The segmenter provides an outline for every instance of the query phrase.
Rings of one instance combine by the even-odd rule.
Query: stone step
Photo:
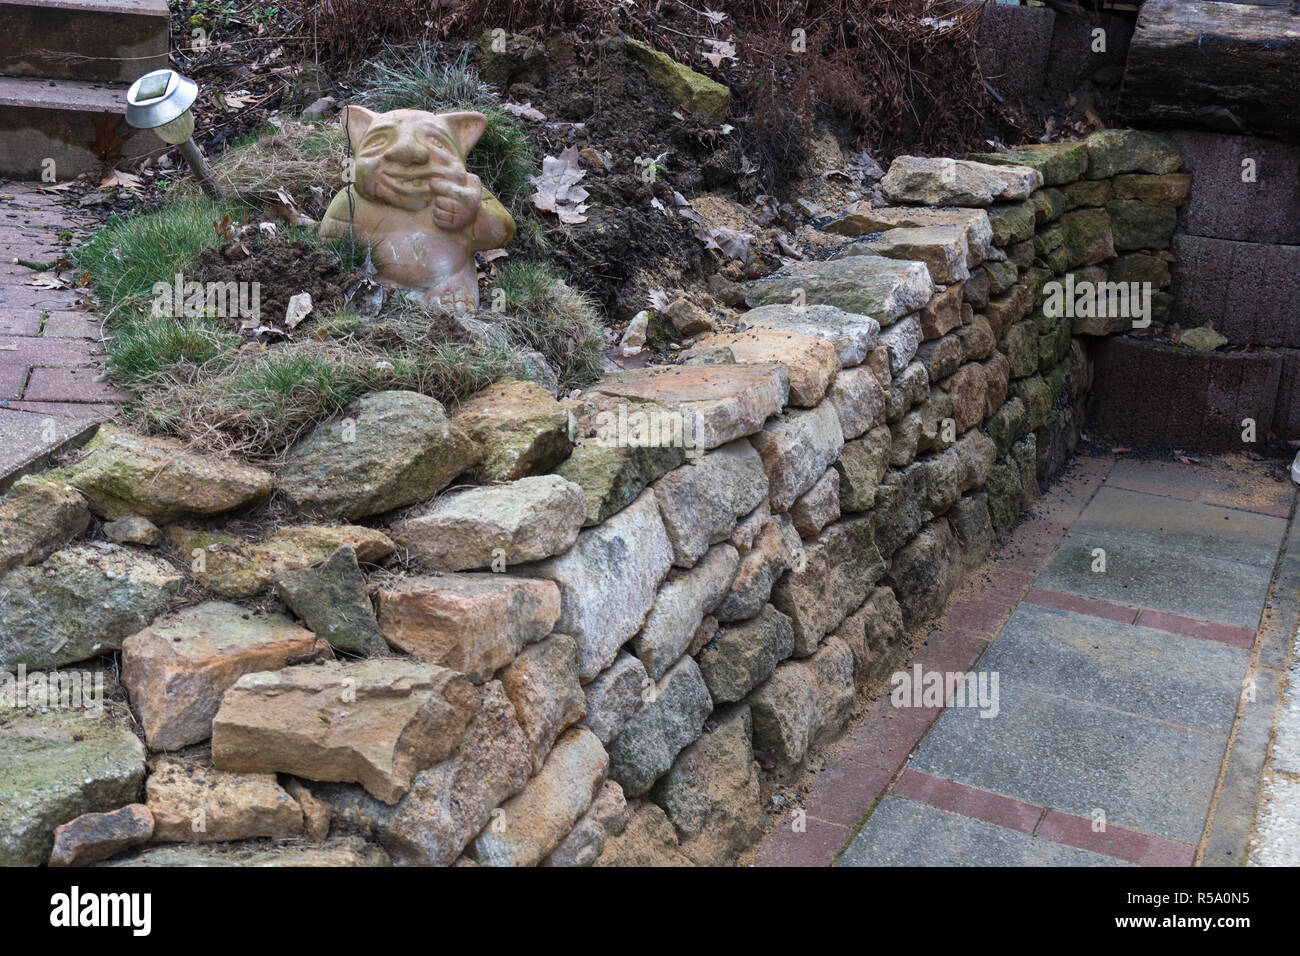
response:
[[[150,71],[166,67],[169,41],[169,12],[166,0],[0,0],[0,23],[4,26],[5,42],[0,52],[0,73],[21,76],[72,79],[87,82],[129,82]]]
[[[115,142],[125,157],[137,157],[163,146],[152,134],[132,130],[125,122],[125,84],[83,83],[71,80],[0,76],[0,175],[23,180],[41,181],[45,160],[53,158],[55,181],[65,181],[99,166],[106,151],[112,160]]]

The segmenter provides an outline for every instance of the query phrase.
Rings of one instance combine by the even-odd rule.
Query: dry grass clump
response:
[[[318,220],[337,191],[343,188],[345,163],[349,154],[346,136],[337,123],[311,123],[281,119],[277,128],[267,129],[257,139],[228,149],[210,163],[215,181],[227,199],[252,206],[273,206],[283,201],[282,191],[301,211]],[[173,196],[198,197],[201,188],[188,176],[173,187]]]
[[[239,350],[201,366],[177,367],[168,381],[141,393],[125,414],[146,431],[174,435],[206,450],[253,460],[275,460],[318,423],[331,417],[354,399],[373,390],[411,390],[434,397],[445,404],[454,403],[503,378],[522,375],[519,355],[508,347],[491,344],[444,343],[420,348],[374,348],[353,337],[343,339],[295,342],[292,346]]]

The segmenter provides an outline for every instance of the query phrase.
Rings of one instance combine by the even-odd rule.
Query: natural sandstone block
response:
[[[867,254],[829,260],[813,260],[790,263],[779,273],[745,283],[746,303],[751,306],[800,303],[832,305],[851,313],[872,316],[883,328],[923,307],[933,295],[933,282],[924,263],[903,261]]]
[[[756,763],[752,755],[752,725],[748,707],[741,705],[720,714],[713,730],[681,753],[668,773],[657,783],[651,798],[663,809],[677,831],[682,851],[699,866],[720,866],[733,864],[738,854],[750,848],[762,833],[763,805]]]
[[[392,658],[373,658],[360,662],[297,666],[245,675],[226,691],[213,724],[212,760],[217,769],[248,773],[290,773],[309,780],[360,783],[375,798],[392,805],[406,793],[417,773],[453,755],[481,703],[474,687],[463,675],[425,662]]]
[[[580,677],[588,682],[614,661],[620,647],[639,631],[654,602],[657,590],[673,563],[673,552],[653,490],[647,490],[632,504],[601,525],[582,531],[574,545],[563,555],[529,567],[529,573],[554,582],[560,589],[560,618],[554,628],[575,638],[580,648]]]
[[[510,481],[547,472],[567,457],[572,447],[568,431],[568,413],[550,392],[531,381],[505,380],[496,383],[470,397],[456,408],[451,422],[474,440],[482,450],[482,460],[477,464],[476,473],[480,481]]]
[[[938,614],[959,582],[962,574],[961,555],[956,539],[947,520],[938,519],[923,527],[915,537],[895,554],[891,563],[888,579],[902,609],[904,622],[908,627]]]
[[[153,834],[154,820],[148,808],[141,804],[131,804],[109,812],[83,814],[54,829],[54,845],[49,858],[49,866],[83,866],[109,858],[124,850],[149,841]]]
[[[713,613],[718,621],[731,622],[751,618],[759,613],[770,598],[772,587],[782,574],[798,561],[803,552],[802,540],[789,515],[779,515],[768,518],[752,547],[741,560],[728,592]]]
[[[789,514],[798,533],[803,537],[814,537],[828,524],[840,517],[839,484],[839,476],[833,467],[828,469],[819,480],[792,505]]]
[[[742,700],[752,689],[768,678],[779,663],[794,654],[795,640],[791,619],[768,604],[756,618],[721,628],[714,640],[698,654],[698,663],[705,683],[716,704]]]
[[[586,700],[578,678],[578,649],[575,641],[567,635],[554,634],[543,641],[525,648],[512,663],[501,671],[500,680],[514,708],[531,748],[534,773],[539,772],[557,736],[570,725],[581,720],[586,715]]]
[[[875,503],[876,490],[888,467],[890,451],[892,446],[892,432],[883,425],[875,428],[859,439],[846,443],[835,466],[840,476],[840,504],[843,514],[870,510]]]
[[[273,671],[289,665],[332,656],[328,645],[284,616],[275,614],[253,614],[246,609],[226,602],[210,601],[170,614],[123,641],[123,684],[127,689],[151,750],[173,750],[208,739],[212,732],[212,722],[226,690],[243,675],[259,671]]]
[[[1172,142],[1162,135],[1134,130],[1104,130],[1091,134],[1086,140],[1089,158],[1086,175],[1089,180],[1108,179],[1123,173],[1138,172],[1164,174],[1176,172],[1181,167],[1181,157]]]
[[[21,664],[33,671],[81,661],[118,648],[125,637],[148,625],[183,587],[185,577],[170,564],[145,552],[113,546],[102,548],[80,543],[55,552],[39,565],[16,568],[0,578],[0,670],[14,670]]]
[[[1038,367],[1038,346],[1036,324],[1031,320],[1016,323],[1009,328],[999,342],[999,350],[1008,358],[1010,378],[1019,378],[1034,374]]]
[[[115,706],[106,701],[104,713],[57,708],[6,709],[4,729],[0,734],[0,766],[5,769],[0,781],[0,866],[38,866],[50,859],[56,827],[85,813],[104,813],[137,801],[145,771],[145,749]]]
[[[731,533],[737,519],[752,510],[769,494],[769,479],[761,456],[748,441],[739,440],[716,449],[668,473],[654,485],[654,493],[668,538],[672,544],[674,565],[689,569],[703,556],[710,546],[725,540]]]
[[[980,363],[986,377],[986,403],[984,414],[986,419],[998,411],[1005,402],[1010,374],[1010,365],[1003,353],[995,352],[990,358]]]
[[[396,863],[419,866],[449,866],[491,818],[493,810],[524,787],[532,774],[531,746],[499,681],[492,680],[478,687],[481,703],[454,756],[416,774],[409,792],[393,807],[381,802],[352,784],[317,784],[313,789],[341,822],[375,833]]]
[[[217,770],[205,761],[164,757],[155,761],[145,786],[146,806],[153,818],[153,840],[157,842],[221,842],[254,838],[290,838],[302,836],[305,827],[302,808],[278,782],[273,773],[241,774]]]
[[[983,492],[963,496],[947,514],[961,547],[964,565],[968,571],[978,567],[987,557],[993,548],[994,534],[987,502],[987,494]]]
[[[874,373],[867,366],[843,370],[838,374],[829,391],[827,401],[834,407],[839,418],[845,442],[854,439],[885,421],[885,392]]]
[[[833,346],[822,338],[791,332],[753,330],[744,332],[709,335],[698,341],[693,349],[685,353],[687,358],[701,351],[717,348],[728,348],[739,364],[779,364],[789,373],[789,404],[801,407],[813,407],[821,401],[840,367],[839,358]]]
[[[1114,191],[1111,179],[1085,180],[1063,186],[1061,191],[1064,196],[1067,211],[1075,208],[1104,206],[1109,201],[1114,198]]]
[[[341,547],[351,547],[360,563],[377,563],[393,553],[396,547],[387,536],[371,528],[352,525],[316,525],[282,526],[259,542],[251,542],[239,535],[217,531],[198,530],[180,525],[169,526],[166,531],[171,550],[183,562],[189,564],[194,579],[207,590],[224,597],[256,597],[269,589],[281,573],[322,565]]]
[[[998,166],[955,159],[899,156],[891,163],[890,169],[879,185],[890,202],[930,205],[988,206],[996,200],[1024,199],[1043,184],[1043,175],[1038,170],[1023,166],[1003,165]]]
[[[848,236],[864,235],[884,232],[901,227],[961,226],[965,230],[969,253],[967,265],[973,268],[987,256],[992,239],[992,233],[987,214],[984,209],[958,208],[933,208],[910,206],[871,207],[863,202],[851,212],[826,224],[826,231]]]
[[[338,651],[357,656],[384,655],[388,649],[379,627],[354,551],[345,547],[340,549],[321,567],[286,571],[277,577],[276,588],[279,597],[313,631]]]
[[[293,506],[307,513],[353,520],[429,499],[480,461],[481,450],[463,431],[449,420],[442,405],[428,396],[408,391],[371,392],[347,406],[342,417],[321,424],[290,449],[277,475],[277,485]]]
[[[925,470],[922,464],[914,462],[903,469],[888,469],[876,494],[876,504],[872,515],[877,546],[882,556],[887,559],[920,528],[925,519],[926,510],[924,504],[926,499]]]
[[[921,310],[920,320],[923,340],[927,341],[939,338],[959,327],[962,322],[961,309],[964,283],[955,282],[939,293]]]
[[[652,679],[658,679],[683,655],[707,614],[711,614],[727,594],[739,560],[736,550],[726,542],[714,546],[694,568],[688,571],[672,572],[661,587],[641,632],[633,640],[633,648]]]
[[[768,417],[779,412],[786,404],[789,391],[789,376],[784,367],[777,365],[697,366],[683,365],[623,372],[608,377],[593,387],[594,391],[612,397],[652,403],[682,415],[691,433],[694,448],[711,449],[758,431]]]
[[[913,411],[904,416],[897,422],[890,426],[891,440],[889,463],[892,467],[900,468],[905,467],[914,460],[918,449],[923,425],[922,417],[920,411]]]
[[[984,314],[994,333],[1000,337],[1017,322],[1021,320],[1030,308],[1030,292],[1024,284],[1017,284],[1001,296],[991,299],[984,310]]]
[[[541,771],[526,784],[523,790],[501,805],[501,825],[488,827],[473,843],[473,856],[481,866],[535,866],[554,850],[589,808],[600,790],[611,761],[597,738],[587,728],[570,728],[557,742]]]
[[[885,420],[891,424],[896,422],[913,407],[924,401],[929,392],[931,379],[923,361],[918,360],[911,363],[897,375],[885,391]]]
[[[541,639],[554,630],[561,617],[561,592],[553,582],[488,573],[462,573],[397,579],[379,590],[379,628],[390,645],[425,661],[458,671],[477,684],[489,679],[494,672],[510,663],[526,645]]]
[[[1032,239],[1035,231],[1036,219],[1035,204],[1031,199],[1016,203],[991,207],[988,212],[993,235],[993,243],[997,246],[1008,246]]]
[[[1121,200],[1136,200],[1154,206],[1180,206],[1185,203],[1190,192],[1192,177],[1189,173],[1172,173],[1164,175],[1127,174],[1115,177],[1114,182],[1115,198]]]
[[[760,456],[768,478],[771,507],[777,513],[785,511],[824,474],[825,470],[837,459],[844,444],[843,433],[837,413],[831,403],[824,403],[815,409],[787,411],[776,417],[751,439]]]
[[[680,660],[657,682],[653,694],[641,710],[630,718],[609,748],[609,776],[621,785],[626,795],[639,796],[647,792],[658,778],[669,769],[680,751],[698,738],[706,719],[713,708],[713,703],[696,662],[688,657]]]
[[[1143,249],[1165,249],[1169,247],[1177,222],[1177,209],[1169,206],[1154,206],[1131,200],[1115,200],[1107,204],[1106,209],[1113,224],[1115,249],[1122,252]]]
[[[29,475],[18,479],[0,501],[0,576],[17,566],[38,563],[88,528],[92,519],[82,496],[73,486],[50,475]]]
[[[928,375],[928,382],[937,382],[952,375],[962,363],[964,359],[964,350],[961,339],[955,334],[950,334],[939,339],[925,342],[918,348],[917,359],[924,367]]]
[[[585,686],[586,716],[583,723],[591,729],[602,743],[607,745],[617,736],[628,719],[642,707],[644,692],[654,684],[639,659],[626,652],[620,652],[613,663]]]
[[[581,487],[556,475],[539,475],[496,485],[475,487],[437,498],[428,505],[402,517],[391,529],[395,539],[433,570],[458,571],[491,567],[499,561],[509,565],[544,559],[564,552],[573,544],[587,516],[587,502]]]
[[[934,282],[943,284],[963,281],[969,274],[967,263],[969,255],[965,227],[957,225],[922,227],[905,227],[888,230],[877,237],[853,244],[840,253],[841,256],[856,254],[857,250],[894,259],[922,261],[926,265]]]
[[[894,324],[881,335],[880,342],[887,351],[891,377],[900,374],[913,359],[922,340],[921,323],[918,315],[910,315]]]
[[[86,455],[64,472],[68,482],[84,494],[92,511],[108,519],[137,514],[159,523],[190,516],[212,516],[255,505],[269,497],[273,481],[269,472],[233,461],[191,451],[178,441],[136,434],[104,424],[86,446]]]
[[[1061,143],[1030,144],[1019,146],[997,153],[972,153],[967,158],[978,162],[997,165],[1019,165],[1036,169],[1042,174],[1044,184],[1049,186],[1074,182],[1082,177],[1088,166],[1088,150],[1086,142],[1065,142]]]
[[[822,638],[836,628],[846,615],[862,603],[870,589],[884,573],[884,563],[876,546],[872,515],[862,515],[840,521],[827,528],[819,538],[805,545],[803,565],[787,572],[774,587],[771,602],[773,606],[791,619],[795,637],[795,656],[805,657],[814,653]]]
[[[951,398],[956,434],[961,434],[978,425],[983,421],[987,401],[987,374],[979,363],[970,363],[963,366],[949,378],[938,384]]]
[[[851,649],[842,640],[832,637],[818,653],[808,660],[792,661],[779,666],[772,676],[750,695],[754,746],[765,751],[785,767],[795,767],[803,761],[809,747],[833,738],[842,729],[850,714],[854,698],[854,659]]]
[[[751,329],[812,336],[826,340],[835,348],[841,366],[846,369],[861,364],[871,350],[876,346],[880,330],[879,323],[870,316],[847,312],[833,306],[816,304],[802,306],[778,304],[762,306],[750,310],[741,317],[745,326]]]
[[[550,867],[578,867],[591,865],[601,854],[607,840],[624,832],[632,816],[621,788],[617,783],[606,779],[591,806],[578,821],[570,832],[539,865]]]

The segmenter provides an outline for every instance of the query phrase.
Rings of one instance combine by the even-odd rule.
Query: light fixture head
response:
[[[170,69],[164,69],[151,72],[136,80],[126,92],[127,105],[125,118],[128,125],[138,129],[157,129],[173,123],[186,115],[197,98],[198,86],[196,82]],[[190,122],[192,134],[192,116]],[[188,133],[181,141],[188,138]]]

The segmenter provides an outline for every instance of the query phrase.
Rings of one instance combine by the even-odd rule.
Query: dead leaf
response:
[[[218,239],[229,238],[233,238],[232,218],[228,213],[221,221],[213,223],[214,231]]]
[[[658,311],[666,311],[670,303],[667,295],[663,289],[654,289],[649,292],[649,300],[652,307]]]
[[[101,181],[100,188],[113,188],[122,187],[130,189],[138,189],[142,183],[142,177],[115,169]]]
[[[224,103],[228,109],[242,109],[252,104],[256,101],[256,97],[246,90],[239,90],[232,94],[224,94],[222,97]]]
[[[575,147],[569,147],[564,150],[559,157],[547,156],[543,159],[541,176],[530,176],[530,181],[537,189],[531,197],[534,206],[540,210],[555,213],[562,222],[573,224],[587,222],[585,201],[590,194],[577,183],[586,176],[586,171],[578,168],[579,152]]]
[[[47,289],[60,289],[69,287],[67,280],[62,279],[52,276],[44,275],[40,275],[26,282],[25,284],[36,288]]]
[[[286,310],[285,324],[289,329],[293,329],[299,324],[311,313],[313,306],[311,295],[307,292],[301,292],[291,297]]]
[[[523,104],[506,103],[502,103],[501,107],[515,116],[532,121],[543,122],[547,119],[546,115],[531,106],[531,101]]]

